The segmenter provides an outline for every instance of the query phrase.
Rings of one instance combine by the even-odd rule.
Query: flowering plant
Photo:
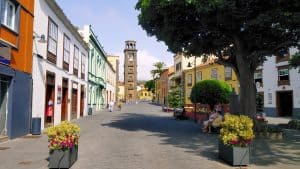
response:
[[[253,128],[253,121],[249,117],[242,115],[234,115],[226,114],[224,120],[221,124],[222,127],[220,131],[220,137],[224,144],[225,145],[244,147],[249,145],[254,137]]]
[[[79,134],[80,130],[79,126],[70,122],[65,121],[60,124],[56,126],[49,127],[46,131],[46,133],[48,136],[48,140],[49,144],[48,146],[50,150],[66,150],[70,148],[73,148],[73,146],[78,146]]]

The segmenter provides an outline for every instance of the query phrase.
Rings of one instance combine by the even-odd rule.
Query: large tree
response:
[[[135,8],[141,12],[138,17],[140,25],[145,29],[149,36],[156,36],[159,41],[163,41],[168,46],[169,50],[175,53],[179,52],[183,52],[188,55],[205,56],[214,55],[218,57],[220,63],[231,66],[235,71],[238,77],[240,84],[240,91],[241,113],[246,115],[253,116],[256,110],[255,100],[256,96],[256,90],[254,82],[254,72],[259,64],[263,62],[267,56],[275,55],[280,56],[284,55],[289,47],[299,47],[300,33],[300,0],[139,0]]]

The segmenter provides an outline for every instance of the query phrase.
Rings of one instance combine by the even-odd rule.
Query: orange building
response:
[[[168,105],[168,99],[169,85],[170,84],[169,80],[169,76],[174,73],[174,67],[172,66],[165,69],[161,72],[160,77],[157,81],[156,84],[157,101],[162,105]]]
[[[31,122],[31,102],[32,80],[31,72],[32,70],[32,50],[33,38],[34,0],[1,0],[0,3],[0,67],[0,137],[6,137],[13,138],[28,134],[30,130]]]

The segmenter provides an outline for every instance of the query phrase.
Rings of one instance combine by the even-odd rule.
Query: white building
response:
[[[33,76],[32,115],[34,117],[41,117],[42,121],[42,129],[49,126],[59,124],[61,121],[75,119],[87,114],[87,104],[86,93],[87,87],[88,47],[84,42],[74,26],[70,22],[56,2],[52,0],[35,0],[34,21],[34,40],[32,78]],[[44,36],[46,39],[45,43],[41,43]],[[53,113],[50,111],[49,107],[53,107]]]
[[[268,57],[264,64],[257,69],[254,76],[257,88],[257,93],[264,97],[264,112],[269,116],[285,116],[300,117],[300,75],[297,69],[289,69],[288,61],[291,55],[295,53],[295,49],[290,49],[289,54],[284,57]]]
[[[106,85],[105,98],[105,102],[106,106],[110,101],[116,102],[116,91],[117,83],[116,78],[117,74],[112,65],[108,60],[106,63]]]

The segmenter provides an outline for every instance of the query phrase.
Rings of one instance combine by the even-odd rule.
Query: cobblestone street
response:
[[[217,134],[202,134],[198,125],[191,121],[185,120],[175,120],[170,113],[165,113],[161,111],[161,107],[148,104],[149,103],[140,103],[125,106],[122,111],[106,112],[108,111],[97,112],[92,116],[85,117],[75,121],[81,126],[81,136],[79,146],[79,156],[78,160],[72,167],[72,169],[85,169],[89,168],[102,169],[172,169],[225,168],[232,168],[218,159]],[[48,155],[47,138],[44,134],[41,138],[21,138],[5,142],[0,144],[0,168],[23,169],[46,169],[48,164],[47,159]],[[251,152],[258,155],[253,160],[258,166],[252,164],[246,168],[295,168],[299,162],[299,142],[290,142],[289,147],[280,142],[272,142],[272,146],[268,147],[266,141],[262,141],[256,143],[256,151]],[[264,151],[258,150],[263,146],[265,147]],[[282,147],[286,147],[284,152]]]

